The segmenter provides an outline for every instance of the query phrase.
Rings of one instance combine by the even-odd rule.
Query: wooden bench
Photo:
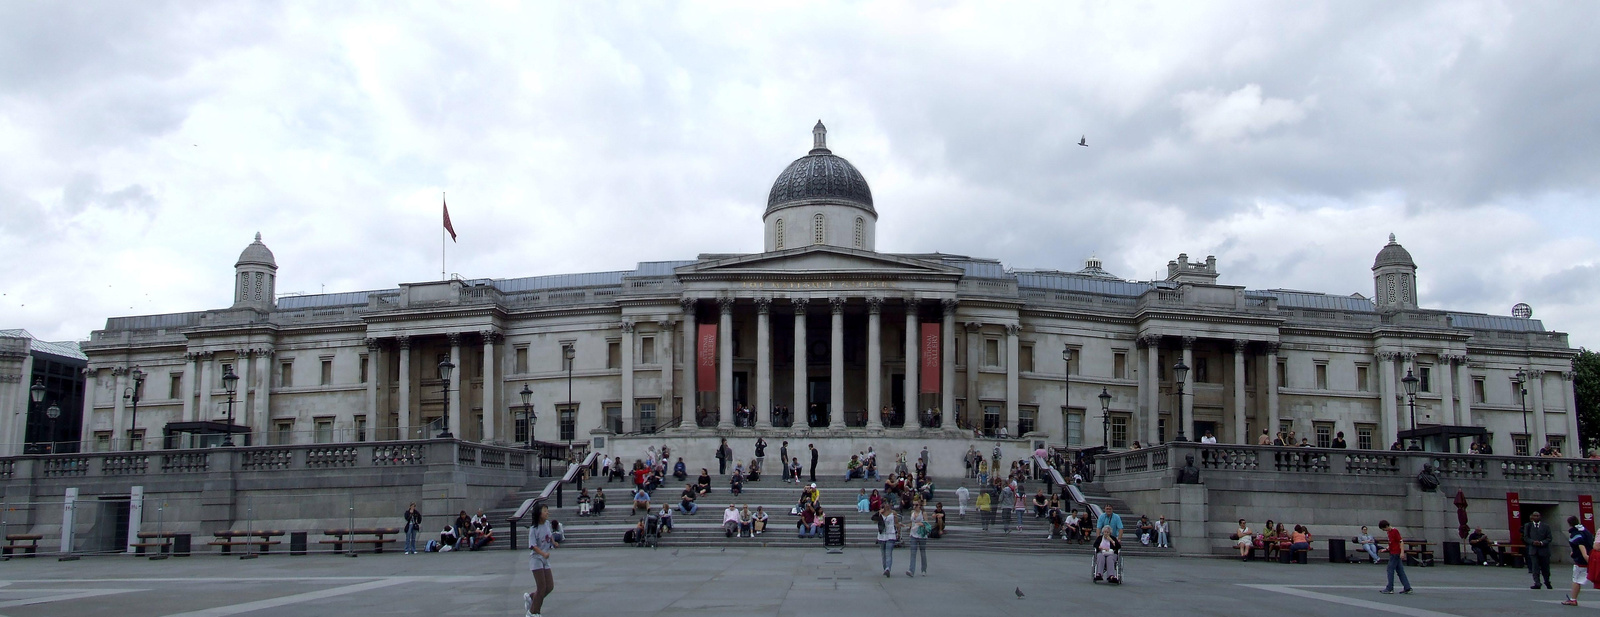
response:
[[[375,553],[382,553],[385,544],[396,542],[399,538],[384,536],[392,536],[400,534],[400,528],[362,528],[354,529],[341,528],[324,530],[324,534],[333,538],[320,540],[318,544],[332,544],[334,552],[342,552],[345,544],[351,544],[354,551],[354,545],[371,544]],[[369,538],[361,538],[356,536],[373,536]]]
[[[11,555],[15,551],[20,551],[26,556],[31,557],[36,556],[37,542],[44,537],[39,534],[6,534],[5,539],[6,543],[0,546],[0,555]]]
[[[207,544],[220,547],[222,555],[230,555],[232,546],[255,546],[260,547],[260,552],[264,553],[269,552],[272,545],[281,544],[281,541],[271,539],[285,535],[285,531],[277,530],[235,531],[230,530],[221,530],[213,534],[217,539]]]
[[[136,537],[144,541],[128,545],[134,547],[136,554],[143,555],[146,548],[159,548],[159,554],[168,554],[172,549],[172,542],[179,534],[175,532],[137,532]]]
[[[1405,548],[1404,552],[1407,565],[1414,565],[1418,567],[1428,567],[1434,565],[1435,561],[1435,555],[1431,547],[1434,543],[1423,541],[1404,541]]]
[[[1525,545],[1521,544],[1499,543],[1493,547],[1496,551],[1500,566],[1524,567],[1525,559]]]

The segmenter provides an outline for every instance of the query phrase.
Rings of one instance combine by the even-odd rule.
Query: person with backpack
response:
[[[718,461],[719,467],[719,475],[726,475],[727,471],[727,463],[732,457],[731,449],[727,442],[726,438],[721,438],[719,445],[715,453],[715,457]]]

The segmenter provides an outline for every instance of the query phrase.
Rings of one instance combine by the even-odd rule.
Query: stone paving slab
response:
[[[854,549],[835,555],[816,549],[705,548],[647,551],[625,548],[555,551],[556,591],[547,602],[544,615],[778,615],[804,617],[871,615],[1077,614],[1094,615],[1407,615],[1412,617],[1589,614],[1600,607],[1600,592],[1587,590],[1581,608],[1559,606],[1565,589],[1529,591],[1524,570],[1460,566],[1407,569],[1418,592],[1408,596],[1379,594],[1385,574],[1383,566],[1317,563],[1298,565],[1213,559],[1127,559],[1125,585],[1093,584],[1088,556],[1014,555],[933,550],[928,577],[905,577],[906,550],[896,550],[893,578],[881,576],[878,551]],[[335,555],[271,556],[250,560],[205,556],[157,561],[124,557],[95,557],[61,563],[48,556],[0,563],[0,617],[223,617],[229,615],[280,615],[346,617],[357,615],[521,615],[520,593],[533,587],[524,552],[500,550],[472,553],[363,555],[355,559]],[[1557,582],[1570,571],[1557,568]]]

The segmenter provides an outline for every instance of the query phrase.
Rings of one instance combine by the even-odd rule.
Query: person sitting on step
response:
[[[707,468],[702,468],[701,474],[698,477],[695,485],[698,492],[701,496],[711,493],[711,480]]]
[[[679,509],[685,513],[691,515],[697,514],[698,506],[695,502],[696,498],[699,493],[693,485],[686,485],[684,490],[681,495]]]
[[[687,477],[687,473],[686,466],[681,457],[679,457],[673,468],[673,477],[678,481],[684,481]]]
[[[640,512],[648,513],[650,509],[650,495],[642,486],[633,494],[633,502],[631,514],[637,514]]]
[[[753,532],[757,535],[764,533],[769,518],[763,507],[758,505],[756,510],[752,515]]]
[[[730,503],[724,513],[722,521],[722,526],[725,533],[725,537],[732,537],[739,532],[739,512],[735,505]]]

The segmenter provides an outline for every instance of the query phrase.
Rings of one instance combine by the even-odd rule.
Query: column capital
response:
[[[1539,369],[1526,369],[1525,373],[1530,382],[1531,381],[1542,379],[1546,372],[1545,370]]]
[[[804,316],[807,312],[809,298],[789,298],[796,316]]]
[[[675,321],[670,318],[663,318],[656,321],[658,328],[662,331],[669,331],[675,326]]]
[[[1407,362],[1414,362],[1417,356],[1415,352],[1403,351],[1398,353],[1398,357],[1403,360]]]
[[[485,344],[498,344],[503,342],[504,338],[503,334],[494,330],[483,330],[479,334]]]
[[[635,331],[635,323],[631,320],[625,320],[627,319],[621,321],[620,326],[621,332],[630,334]]]
[[[1192,350],[1197,337],[1194,336],[1186,336],[1181,337],[1182,347],[1185,350]]]
[[[382,344],[380,340],[376,338],[369,338],[364,338],[364,343],[368,350],[375,353],[380,350]]]
[[[1575,371],[1561,371],[1560,375],[1563,380],[1571,382],[1571,381],[1575,381],[1576,373]]]
[[[113,377],[120,377],[126,375],[129,369],[125,367],[117,366],[111,368],[111,373]]]
[[[185,358],[187,361],[194,362],[198,361],[201,357],[201,353],[196,351],[185,352]]]
[[[870,296],[866,298],[869,314],[880,314],[881,312],[883,301],[882,297]]]
[[[972,321],[970,322],[966,322],[963,324],[965,329],[969,332],[975,332],[980,330],[983,325],[981,322]]]
[[[682,312],[686,314],[693,314],[697,308],[698,300],[695,298],[684,297],[686,298],[680,298],[679,302]]]
[[[843,314],[844,306],[847,301],[847,298],[841,296],[829,297],[830,309],[832,314]]]
[[[215,352],[207,350],[199,353],[203,359],[210,359],[215,357]]]
[[[940,301],[940,305],[945,314],[953,314],[959,306],[959,300],[952,298],[945,298]]]
[[[1248,348],[1249,341],[1244,339],[1233,339],[1232,344],[1233,350],[1237,353],[1242,353]]]
[[[1276,355],[1281,348],[1281,342],[1277,341],[1266,341],[1263,345],[1266,354],[1271,355]]]
[[[1159,348],[1163,336],[1156,334],[1147,334],[1139,337],[1137,342],[1148,348]]]
[[[731,315],[734,305],[735,299],[731,297],[720,297],[716,299],[720,314],[725,315]]]
[[[757,306],[757,312],[761,315],[768,315],[770,312],[771,298],[762,296],[754,299]]]
[[[1379,361],[1389,361],[1391,362],[1397,359],[1398,355],[1396,352],[1388,351],[1379,351],[1374,354]]]
[[[1007,324],[1005,327],[1007,335],[1011,337],[1015,337],[1019,335],[1021,331],[1021,327],[1020,324]]]
[[[258,347],[249,351],[254,357],[261,358],[266,358],[275,355],[275,349],[271,347]]]
[[[407,335],[399,335],[395,337],[396,342],[400,349],[407,350],[411,348],[411,337]]]

